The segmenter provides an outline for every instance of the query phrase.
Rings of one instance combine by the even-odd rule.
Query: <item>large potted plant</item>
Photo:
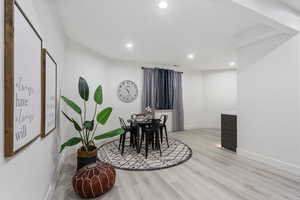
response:
[[[97,149],[95,141],[112,137],[122,134],[124,130],[120,128],[104,133],[100,135],[96,134],[97,129],[98,125],[105,125],[109,118],[112,111],[112,107],[107,107],[98,112],[98,108],[103,102],[102,87],[100,84],[95,90],[93,99],[95,103],[95,108],[92,117],[88,119],[86,107],[86,104],[89,99],[89,86],[84,78],[80,77],[78,85],[79,94],[83,102],[83,110],[73,101],[64,96],[61,96],[62,100],[78,115],[77,119],[81,120],[78,122],[75,118],[69,117],[63,110],[62,113],[73,125],[78,134],[77,136],[73,137],[63,144],[61,146],[60,153],[67,147],[71,147],[80,143],[83,145],[77,150],[77,171],[84,166],[97,161]]]

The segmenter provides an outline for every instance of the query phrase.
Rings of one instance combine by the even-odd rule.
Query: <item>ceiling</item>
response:
[[[300,15],[300,1],[298,0],[279,0],[281,3],[287,6],[295,12],[295,14]]]
[[[169,7],[165,10],[157,8],[157,0],[90,0],[86,1],[80,0],[59,0],[58,5],[59,11],[66,34],[70,38],[96,51],[105,56],[115,59],[145,63],[150,63],[168,65],[177,65],[202,70],[232,68],[229,64],[231,62],[236,62],[235,50],[236,44],[236,36],[254,27],[273,24],[265,18],[247,9],[241,7],[233,3],[229,0],[168,0]],[[125,45],[128,41],[132,42],[134,46],[131,50],[126,49]],[[189,53],[196,54],[193,61],[186,58]]]

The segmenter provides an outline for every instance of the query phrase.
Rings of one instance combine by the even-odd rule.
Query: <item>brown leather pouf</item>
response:
[[[93,198],[98,197],[102,195],[112,188],[115,182],[116,175],[116,171],[115,170],[111,165],[102,163],[100,162],[96,162],[96,163],[86,166],[79,170],[73,177],[72,182],[75,193],[77,193],[80,197],[85,198]]]

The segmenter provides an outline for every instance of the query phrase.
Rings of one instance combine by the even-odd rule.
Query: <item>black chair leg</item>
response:
[[[136,135],[133,131],[132,135],[133,137],[133,148],[137,147],[136,146]]]
[[[135,134],[136,141],[135,144],[136,151],[139,152],[139,135],[137,131]]]
[[[123,134],[121,134],[120,137],[119,141],[119,145],[118,149],[120,150],[121,147]]]
[[[160,127],[160,140],[162,144],[163,142],[163,127]]]
[[[134,133],[135,143],[135,149],[138,145],[138,136],[136,132]]]
[[[152,149],[153,151],[155,149],[155,145],[154,134],[151,134],[150,138],[151,136]]]
[[[144,133],[142,133],[142,134],[139,147],[138,153],[140,153],[142,146],[142,145],[144,138]]]
[[[155,149],[158,150],[159,148],[158,147],[158,143],[160,143],[160,132],[156,133],[158,132],[153,133],[155,134]]]
[[[146,147],[145,145],[146,150],[145,148],[146,153],[145,157],[147,160],[148,154],[148,150],[149,138],[149,134],[146,134]]]
[[[131,131],[130,133],[130,147],[132,147],[133,143],[133,135]]]
[[[159,149],[158,148],[157,143],[157,135],[155,131],[154,136],[155,150]],[[160,138],[158,136],[158,141],[160,141]]]
[[[135,136],[134,132],[131,133],[132,141],[132,146],[134,149],[135,145]]]
[[[162,156],[161,148],[159,138],[159,133],[157,130],[156,135],[156,139],[157,147],[160,152],[160,156]]]
[[[123,155],[124,151],[125,144],[126,136],[126,131],[123,135],[122,144],[122,148],[121,155]]]
[[[166,126],[164,127],[165,131],[166,139],[168,148],[169,148],[168,135],[167,131],[167,127]]]

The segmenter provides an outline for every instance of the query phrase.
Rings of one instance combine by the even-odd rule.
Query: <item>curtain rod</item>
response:
[[[146,69],[146,67],[141,67],[142,70]],[[179,72],[180,73],[183,74],[183,72],[176,71],[176,72]],[[158,69],[164,69],[164,68],[158,68]],[[174,71],[175,71],[175,70]]]

